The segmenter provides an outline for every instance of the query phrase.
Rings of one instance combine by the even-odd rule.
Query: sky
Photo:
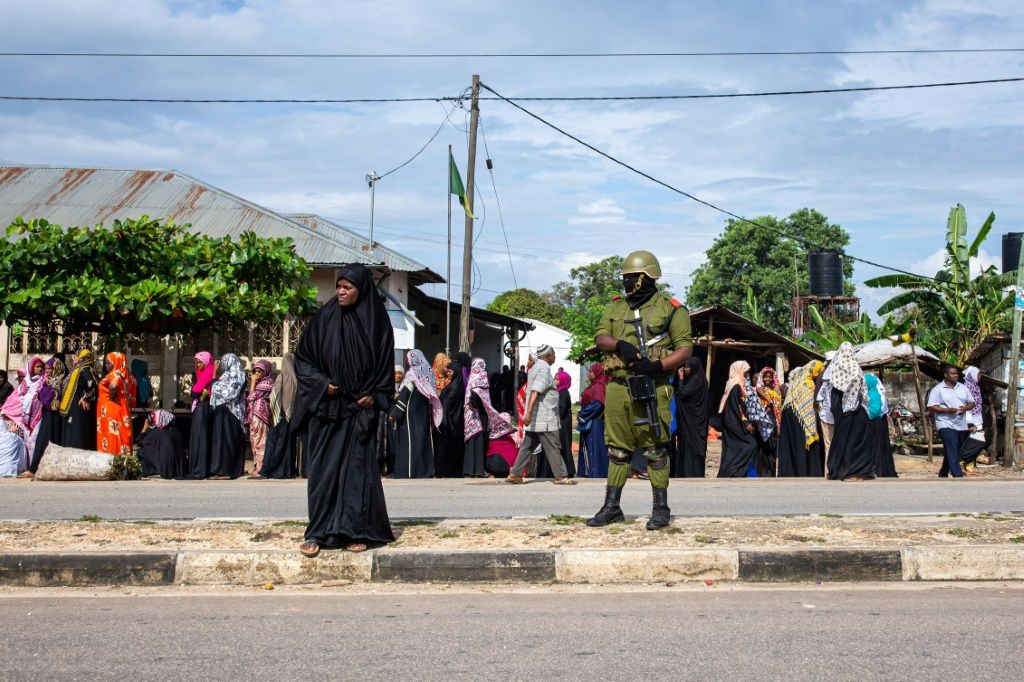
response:
[[[850,254],[931,276],[941,264],[947,210],[958,202],[965,205],[972,235],[991,210],[998,216],[980,264],[998,263],[1001,233],[1024,230],[1024,208],[1019,201],[1024,165],[1024,83],[967,87],[768,98],[608,102],[523,102],[528,110],[659,179],[744,216],[787,215],[803,207],[816,208],[851,233]],[[1024,47],[1024,4],[1014,0],[829,1],[650,2],[643,5],[602,0],[497,2],[389,0],[330,2],[307,0],[42,0],[0,4],[6,51],[460,53],[844,50]],[[465,179],[467,110],[436,102],[336,105],[55,103],[0,101],[0,159],[17,163],[178,170],[274,210],[317,213],[366,233],[371,209],[366,172],[386,173],[409,159],[441,128],[433,142],[414,161],[377,183],[374,238],[444,274],[446,267],[447,146],[451,144]],[[549,96],[702,94],[888,85],[1024,76],[1024,53],[963,54],[527,59],[488,58],[316,60],[0,57],[0,95],[190,98],[368,98],[456,96],[466,90],[474,73],[503,96]],[[474,305],[517,285],[543,290],[568,276],[570,268],[638,248],[657,252],[670,287],[681,296],[726,217],[615,165],[501,101],[484,100],[478,157]],[[885,271],[858,263],[854,276],[864,311],[873,312],[889,293],[858,284]],[[460,282],[462,222],[455,204],[453,281]],[[493,159],[493,181],[483,162]]]

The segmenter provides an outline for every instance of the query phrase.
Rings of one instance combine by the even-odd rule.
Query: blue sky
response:
[[[947,209],[961,201],[974,228],[993,210],[997,225],[983,261],[998,259],[998,233],[1024,229],[1020,196],[1024,142],[1024,84],[928,90],[732,100],[607,103],[529,103],[529,109],[643,170],[742,215],[786,215],[804,206],[816,208],[851,232],[850,253],[930,275],[939,265]],[[6,51],[356,52],[693,51],[1019,47],[1024,30],[1024,4],[1012,1],[650,2],[562,2],[268,1],[133,0],[59,1],[0,5]],[[31,95],[269,98],[447,96],[466,89],[473,73],[507,96],[713,93],[984,79],[1024,75],[1024,54],[596,59],[292,60],[170,60],[2,59],[0,94]],[[438,102],[336,106],[60,104],[0,102],[0,159],[29,163],[177,169],[277,210],[316,212],[365,231],[369,210],[366,171],[383,173],[406,160],[427,140],[448,113]],[[501,102],[482,102],[482,118],[519,284],[540,290],[567,276],[570,267],[639,247],[659,252],[669,281],[680,294],[722,225],[724,217],[616,167]],[[465,112],[459,111],[422,156],[378,185],[376,211],[379,240],[444,272],[446,145],[465,168]],[[482,148],[478,170],[478,279],[474,302],[482,304],[513,283]],[[859,287],[866,309],[875,309],[884,294]],[[858,264],[856,281],[883,273]]]

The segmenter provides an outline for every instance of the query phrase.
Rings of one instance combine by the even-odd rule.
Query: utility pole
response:
[[[366,179],[371,190],[371,203],[370,212],[369,235],[369,254],[375,252],[374,241],[374,223],[375,201],[375,188],[376,182],[381,178],[372,170],[366,175]]]
[[[1019,390],[1019,374],[1020,348],[1022,328],[1022,311],[1024,311],[1024,249],[1021,249],[1018,259],[1016,287],[1014,293],[1015,302],[1012,335],[1010,350],[1010,366],[1004,427],[1004,443],[1003,462],[1004,466],[1024,467],[1024,452],[1017,455],[1014,444],[1014,436]]]
[[[451,267],[452,245],[452,214],[451,199],[452,185],[450,168],[446,164],[448,185],[446,196],[447,204],[447,260],[446,283],[446,303],[445,326],[445,355],[450,358],[451,354],[450,338],[451,336]],[[452,157],[452,145],[448,145],[448,163]]]
[[[469,327],[472,274],[473,220],[467,213],[465,223],[462,287],[462,303],[460,321],[460,332],[459,347],[461,352],[470,353]],[[473,75],[472,80],[471,108],[469,130],[469,142],[466,190],[466,202],[469,213],[473,212],[478,119],[479,115],[479,99],[480,79],[478,75]]]

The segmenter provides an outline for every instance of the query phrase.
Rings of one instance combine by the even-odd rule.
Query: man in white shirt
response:
[[[561,443],[559,437],[558,394],[551,372],[551,364],[557,359],[551,346],[545,344],[537,349],[537,361],[529,371],[527,387],[528,397],[523,423],[525,432],[517,457],[506,480],[510,483],[520,484],[525,482],[522,472],[529,467],[536,456],[537,445],[541,445],[554,476],[554,483],[560,485],[574,485],[576,481],[568,477],[566,467],[561,455]]]
[[[969,433],[966,413],[972,409],[975,404],[966,386],[959,382],[959,369],[952,365],[948,365],[944,373],[944,381],[936,385],[929,394],[927,405],[928,411],[934,416],[937,432],[944,445],[944,462],[938,475],[943,478],[951,474],[954,477],[964,477],[964,472],[960,464],[960,449]]]

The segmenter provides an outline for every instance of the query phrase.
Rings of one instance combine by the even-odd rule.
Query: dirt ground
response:
[[[678,518],[667,530],[646,532],[643,518],[603,528],[587,528],[582,517],[557,515],[541,519],[420,521],[395,522],[394,527],[398,540],[390,546],[411,549],[692,548],[697,547],[962,545],[969,544],[1024,544],[1024,514],[955,514],[932,516],[846,516],[826,514],[810,516],[762,517]],[[0,551],[45,551],[186,550],[190,549],[247,550],[293,549],[302,541],[303,521],[231,521],[177,522],[80,520],[65,522],[0,522]]]

